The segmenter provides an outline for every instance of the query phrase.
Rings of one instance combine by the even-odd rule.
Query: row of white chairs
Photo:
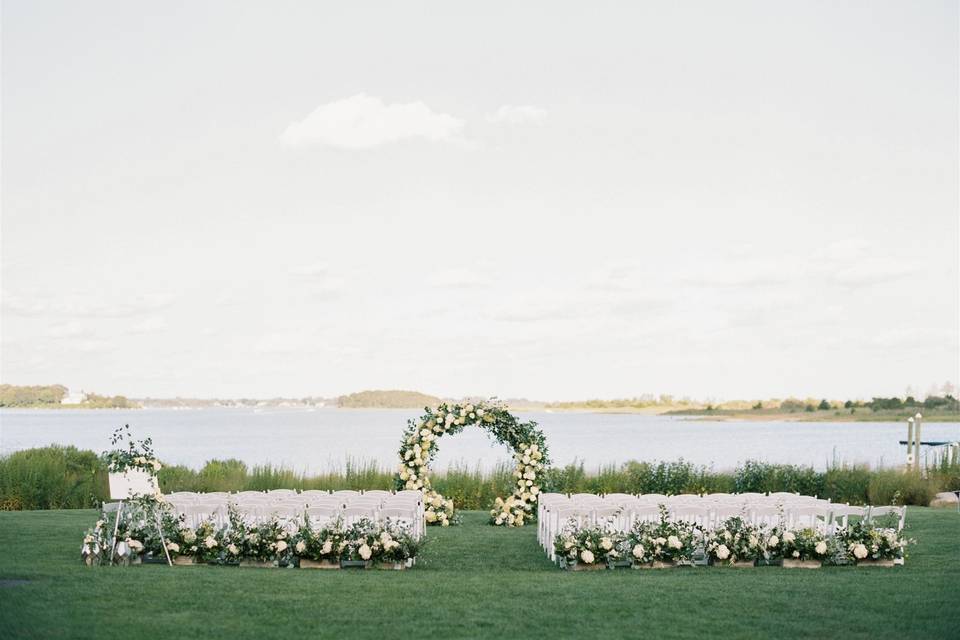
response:
[[[259,492],[242,492],[235,494],[190,494],[181,492],[167,495],[165,499],[177,514],[183,515],[186,522],[194,527],[210,518],[219,526],[227,526],[229,507],[235,508],[247,522],[253,524],[277,518],[287,522],[292,529],[308,518],[312,526],[324,526],[339,518],[348,526],[363,518],[378,522],[399,521],[410,526],[415,535],[421,537],[425,529],[423,497],[420,491],[404,491],[396,493],[384,491],[369,491],[362,493],[354,491],[322,492],[298,492],[281,490],[268,496]]]
[[[349,490],[326,491],[322,490],[307,490],[300,492],[290,489],[276,489],[267,491],[242,491],[233,493],[223,492],[175,492],[165,495],[167,499],[179,502],[206,502],[219,500],[226,502],[262,502],[301,501],[306,505],[311,501],[333,498],[347,501],[359,498],[375,498],[386,499],[394,496],[411,495],[422,499],[422,493],[418,491],[405,490],[396,493],[384,490],[369,490],[365,491]]]
[[[635,496],[624,494],[609,495],[603,497],[590,494],[577,494],[570,496],[559,494],[542,494],[538,503],[538,538],[542,547],[551,554],[555,537],[571,519],[582,525],[606,524],[620,531],[629,531],[637,521],[659,521],[661,505],[665,506],[672,520],[690,522],[704,528],[713,528],[732,516],[740,516],[756,526],[772,526],[782,523],[789,528],[815,528],[830,534],[839,526],[846,526],[851,515],[869,519],[889,514],[896,515],[898,529],[902,530],[905,513],[905,507],[860,507],[833,503],[813,497],[794,494],[754,495],[663,496],[658,494]]]
[[[379,507],[370,505],[341,508],[335,505],[327,506],[306,507],[278,504],[274,505],[238,506],[237,511],[247,524],[254,525],[274,519],[278,519],[293,533],[301,524],[308,520],[311,526],[318,529],[329,525],[339,519],[345,526],[349,526],[362,519],[366,519],[376,522],[391,522],[408,527],[415,536],[420,537],[423,533],[423,520],[417,505],[408,503]],[[174,506],[175,513],[183,516],[185,523],[195,528],[205,521],[213,521],[218,527],[229,525],[228,512],[223,505],[201,504]]]

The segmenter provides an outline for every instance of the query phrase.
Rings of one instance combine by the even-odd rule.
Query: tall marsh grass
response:
[[[810,467],[749,461],[731,471],[723,471],[681,460],[672,462],[630,462],[588,470],[582,461],[548,470],[541,484],[543,490],[565,493],[714,493],[791,491],[852,504],[898,504],[927,505],[937,492],[960,488],[960,464],[940,461],[928,468],[925,476],[890,468],[871,469],[866,466],[833,464],[824,472]],[[95,453],[70,447],[54,446],[20,451],[0,458],[0,510],[88,508],[107,498],[106,472]],[[370,461],[347,460],[344,466],[313,475],[270,464],[250,467],[237,459],[209,460],[199,471],[182,466],[165,466],[158,475],[163,492],[184,491],[206,492],[277,489],[393,489],[394,471]],[[459,463],[433,473],[432,485],[462,509],[489,509],[495,497],[509,495],[514,482],[512,463],[501,463],[489,471]]]

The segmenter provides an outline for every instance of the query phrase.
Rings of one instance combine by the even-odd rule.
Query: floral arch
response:
[[[409,420],[399,452],[401,462],[395,483],[398,489],[424,490],[425,516],[428,524],[448,526],[453,518],[453,502],[431,488],[429,465],[437,453],[436,443],[441,435],[460,433],[466,426],[475,425],[486,430],[498,441],[511,447],[516,461],[514,476],[516,480],[512,494],[505,499],[498,497],[491,513],[491,524],[502,526],[521,526],[534,516],[534,508],[541,490],[538,481],[549,462],[545,438],[535,422],[522,422],[496,400],[485,402],[454,404],[442,403],[435,409],[425,408],[425,412],[419,419]]]

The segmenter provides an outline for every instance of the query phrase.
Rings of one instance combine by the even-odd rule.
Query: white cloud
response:
[[[543,122],[546,118],[548,114],[547,110],[542,108],[531,105],[504,105],[498,108],[496,112],[487,116],[487,121],[493,123],[514,125],[527,123],[538,124]]]
[[[133,295],[130,299],[116,300],[97,299],[94,294],[64,298],[4,296],[3,305],[5,311],[18,316],[38,316],[72,318],[80,317],[101,318],[119,318],[135,316],[161,309],[170,305],[175,300],[171,294],[150,294]]]
[[[127,329],[129,333],[152,333],[164,330],[167,326],[165,319],[162,317],[156,316],[152,316],[131,324]]]
[[[289,269],[290,276],[307,283],[308,291],[316,295],[324,295],[337,293],[343,290],[346,284],[344,279],[332,273],[329,267],[324,263],[311,264],[296,266]]]
[[[453,268],[435,272],[429,279],[429,284],[435,287],[460,289],[463,288],[483,288],[492,286],[492,281],[487,277],[477,272],[463,268]]]
[[[864,261],[846,268],[837,270],[832,274],[832,278],[836,283],[850,287],[865,286],[883,284],[902,279],[917,273],[918,269],[910,265],[904,265],[893,263],[889,261]]]
[[[319,145],[347,149],[367,149],[402,140],[420,138],[436,142],[462,142],[463,121],[448,114],[435,112],[422,102],[386,104],[378,97],[361,94],[321,105],[301,121],[291,123],[279,137],[283,144],[294,147]]]

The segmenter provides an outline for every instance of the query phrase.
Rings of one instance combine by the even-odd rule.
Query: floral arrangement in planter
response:
[[[367,518],[362,518],[347,528],[340,546],[341,567],[358,567],[367,568],[372,566],[372,561],[382,548],[379,537],[380,532],[377,524]]]
[[[193,550],[195,547],[194,560],[198,563],[219,563],[221,558],[220,532],[212,518],[200,523],[199,527],[184,534],[184,538]]]
[[[111,473],[120,473],[133,469],[142,470],[153,475],[160,471],[162,464],[156,459],[152,447],[152,439],[148,438],[138,441],[134,440],[130,433],[129,424],[114,430],[111,439],[111,443],[115,448],[102,454],[101,458]]]
[[[556,554],[563,562],[564,567],[573,570],[586,570],[607,568],[608,562],[620,558],[623,539],[619,533],[607,527],[601,526],[589,526],[581,527],[575,520],[571,520],[557,536],[554,541],[554,549]]]
[[[747,522],[739,516],[734,516],[726,520],[719,526],[705,533],[703,537],[704,547],[709,563],[715,565],[738,566],[754,566],[755,562],[764,555],[765,539],[764,532],[757,527]]]
[[[827,538],[823,533],[811,528],[807,528],[794,531],[788,530],[783,532],[780,539],[779,552],[783,559],[783,566],[790,568],[816,568],[821,566],[823,560],[830,555],[830,547]]]
[[[879,527],[861,521],[852,524],[838,534],[846,548],[849,560],[859,565],[893,566],[896,560],[907,557],[905,551],[908,544],[916,542],[907,538],[895,528]]]
[[[651,525],[640,523],[642,527],[641,532],[647,537],[645,547],[649,547],[652,561],[654,567],[671,566],[681,562],[689,562],[693,556],[696,538],[696,526],[686,522],[674,522],[670,520],[668,511],[665,505],[660,505],[660,513],[659,522]]]
[[[294,549],[294,553],[299,560],[299,567],[304,568],[340,568],[339,562],[341,550],[341,545],[344,541],[345,535],[341,521],[337,520],[332,525],[316,530],[310,523],[308,518],[305,523],[301,525],[291,540]]]
[[[281,521],[275,517],[248,529],[245,533],[243,540],[241,566],[282,566],[288,563],[292,555],[292,551],[290,547],[290,535]]]
[[[486,402],[455,404],[442,403],[435,409],[425,408],[425,413],[417,420],[409,420],[399,451],[400,462],[395,484],[397,489],[420,490],[424,492],[425,516],[428,524],[446,526],[456,522],[453,503],[432,489],[429,476],[429,465],[437,453],[436,441],[444,434],[456,434],[471,424],[485,429],[499,442],[509,445],[514,451],[517,465],[514,474],[517,484],[508,500],[500,499],[491,513],[490,524],[505,526],[521,526],[531,518],[540,490],[538,480],[549,461],[544,437],[534,422],[521,422],[498,401]]]
[[[380,544],[379,554],[376,556],[377,566],[388,569],[401,570],[408,568],[412,564],[412,560],[418,555],[422,543],[414,537],[406,527],[389,523],[380,527],[378,539]]]
[[[621,545],[622,555],[629,560],[634,568],[646,568],[651,566],[654,560],[653,547],[651,543],[654,524],[649,522],[638,521],[626,535]]]

